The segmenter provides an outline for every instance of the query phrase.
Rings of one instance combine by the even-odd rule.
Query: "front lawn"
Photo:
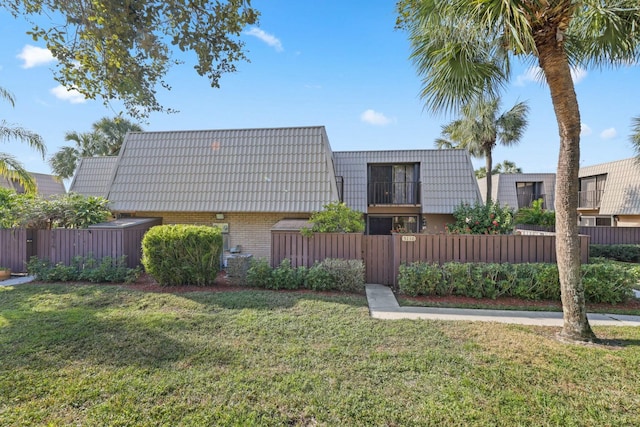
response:
[[[0,289],[0,426],[27,425],[243,426],[386,425],[392,426],[431,425],[635,425],[640,417],[640,327],[594,327],[596,334],[605,340],[604,345],[566,345],[553,339],[558,329],[515,325],[434,321],[390,321],[370,319],[365,296],[332,296],[309,293],[248,290],[232,292],[149,293],[117,286],[28,284]]]

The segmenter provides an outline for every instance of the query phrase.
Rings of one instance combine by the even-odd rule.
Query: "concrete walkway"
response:
[[[375,284],[366,284],[366,292],[371,318],[392,320],[397,319],[420,319],[492,322],[516,324],[563,327],[563,312],[498,310],[478,309],[439,308],[435,307],[400,307],[393,293],[389,287]],[[640,326],[640,316],[609,314],[593,314],[587,316],[592,326]]]
[[[11,278],[3,281],[0,281],[0,286],[11,286],[30,282],[34,280],[34,276],[12,276]]]

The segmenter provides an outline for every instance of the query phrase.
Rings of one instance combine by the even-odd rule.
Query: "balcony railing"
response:
[[[403,182],[370,182],[368,185],[368,205],[420,205],[420,182]]]
[[[599,208],[602,196],[604,191],[602,190],[590,190],[588,191],[580,191],[579,195],[578,208]]]

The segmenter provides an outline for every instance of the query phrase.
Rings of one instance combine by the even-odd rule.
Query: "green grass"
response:
[[[382,426],[467,425],[636,425],[640,415],[640,327],[595,327],[596,335],[606,340],[604,345],[567,345],[553,339],[558,329],[515,325],[430,321],[386,321],[370,319],[364,296],[329,297],[306,293],[281,293],[265,291],[173,294],[143,293],[115,286],[80,286],[34,284],[0,288],[0,426],[50,425],[173,426],[241,426],[378,425]]]

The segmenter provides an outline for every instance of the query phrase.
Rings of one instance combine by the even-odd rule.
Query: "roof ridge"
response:
[[[313,125],[311,126],[294,126],[272,127],[234,128],[212,129],[198,129],[176,130],[164,130],[134,131],[128,133],[130,134],[139,134],[162,133],[191,133],[214,132],[242,132],[255,131],[278,130],[305,129],[324,129],[325,125]]]

